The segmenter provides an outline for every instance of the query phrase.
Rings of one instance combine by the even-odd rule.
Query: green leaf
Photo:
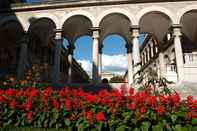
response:
[[[127,131],[128,129],[128,127],[124,125],[119,126],[121,127],[116,128],[116,131]]]
[[[69,119],[65,119],[64,122],[66,126],[70,126],[71,122]]]
[[[141,130],[144,131],[148,131],[151,125],[152,124],[148,121],[144,122],[141,124]]]
[[[189,131],[189,128],[185,127],[183,127],[180,125],[176,125],[175,127],[175,131]]]
[[[140,131],[140,129],[138,128],[136,128],[132,131]]]
[[[174,125],[178,117],[177,115],[171,115],[171,119],[173,123]]]
[[[197,131],[197,126],[192,126],[192,131]]]
[[[159,124],[152,126],[152,131],[163,131],[163,125],[162,124]]]
[[[185,118],[187,114],[185,113],[187,112],[181,111],[177,111],[175,114],[180,117],[184,117]]]
[[[8,119],[9,118],[15,113],[15,110],[11,110],[8,115]]]
[[[192,121],[192,125],[197,125],[197,118],[193,118]]]
[[[83,122],[80,124],[79,123],[78,130],[79,131],[84,131],[89,127],[89,123],[85,121]]]

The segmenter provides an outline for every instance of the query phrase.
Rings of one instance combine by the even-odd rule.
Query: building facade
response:
[[[8,22],[18,21],[20,23],[20,27],[26,32],[33,28],[37,28],[36,32],[35,34],[40,37],[40,41],[46,42],[48,37],[55,39],[55,46],[56,58],[54,62],[54,79],[59,77],[59,52],[60,48],[59,41],[63,38],[67,38],[69,43],[68,50],[70,50],[68,57],[69,63],[72,63],[72,58],[75,40],[83,35],[90,35],[93,40],[93,82],[99,82],[99,74],[101,74],[101,66],[102,42],[105,37],[112,34],[117,34],[122,36],[127,42],[126,49],[127,47],[128,61],[128,83],[130,84],[140,76],[139,72],[144,71],[149,69],[149,65],[153,64],[158,76],[172,77],[176,81],[186,81],[197,82],[197,73],[196,54],[195,52],[197,48],[196,39],[197,24],[195,22],[197,19],[197,1],[171,0],[167,1],[167,0],[115,0],[89,0],[87,1],[65,2],[57,2],[57,1],[31,5],[27,4],[13,5],[10,10],[2,9],[0,16],[0,25],[6,24]],[[141,49],[138,38],[140,33],[145,33],[151,39],[146,42],[154,44],[146,44]],[[72,74],[72,67],[68,66],[68,74]],[[23,67],[18,71],[23,72]],[[35,23],[40,23],[37,25],[32,27]],[[21,29],[17,29],[17,33]],[[188,42],[188,46],[184,47],[185,46]],[[166,73],[168,69],[170,72]],[[17,36],[18,38],[22,36]]]

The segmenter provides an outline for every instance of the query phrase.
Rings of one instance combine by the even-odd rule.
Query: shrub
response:
[[[177,92],[173,92],[170,94],[161,93],[156,95],[154,91],[154,86],[152,85],[143,90],[144,91],[136,92],[132,87],[128,90],[123,89],[119,90],[114,89],[110,92],[106,90],[102,90],[96,93],[92,92],[84,92],[81,88],[73,89],[66,87],[58,91],[54,90],[50,87],[43,89],[30,88],[24,89],[12,89],[0,90],[0,126],[6,128],[6,126],[44,128],[51,128],[64,129],[73,131],[77,130],[80,131],[84,130],[113,131],[128,131],[132,130],[137,131],[146,131],[150,130],[157,131],[180,131],[191,130],[196,131],[197,127],[197,100],[194,100],[192,96],[188,96],[187,100],[182,100]]]

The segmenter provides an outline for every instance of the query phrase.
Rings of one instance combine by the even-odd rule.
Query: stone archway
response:
[[[8,19],[8,21],[3,21],[1,25],[0,26],[0,43],[1,41],[0,48],[0,65],[1,73],[0,77],[2,78],[6,76],[7,75],[12,74],[16,75],[17,73],[17,68],[19,63],[18,63],[20,52],[20,45],[21,39],[22,39],[24,35],[24,31],[22,25],[17,21],[19,20],[13,19]]]

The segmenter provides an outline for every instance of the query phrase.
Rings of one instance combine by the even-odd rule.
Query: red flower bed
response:
[[[158,130],[162,129],[167,130],[190,129],[196,129],[197,119],[197,100],[194,100],[192,96],[188,96],[187,100],[182,100],[177,92],[167,95],[161,94],[155,95],[152,88],[148,88],[143,91],[135,93],[132,87],[128,92],[124,89],[120,90],[111,90],[113,91],[102,90],[96,93],[90,92],[86,92],[79,88],[79,89],[64,88],[58,91],[48,87],[48,88],[41,90],[33,88],[21,89],[14,89],[0,90],[0,120],[1,126],[13,125],[18,127],[22,126],[26,126],[48,128],[71,128],[74,130],[86,129],[111,130],[121,129],[124,130],[142,130],[145,128],[148,130]]]

